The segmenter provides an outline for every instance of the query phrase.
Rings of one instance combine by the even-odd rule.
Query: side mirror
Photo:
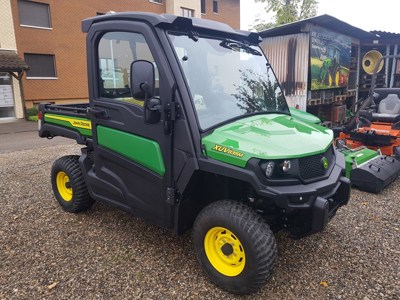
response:
[[[151,62],[144,60],[136,60],[131,65],[131,77],[130,81],[131,85],[131,94],[133,98],[144,101],[144,118],[146,123],[154,124],[159,122],[161,118],[161,102],[159,98],[153,98],[154,94],[155,86],[155,73],[154,66]]]
[[[131,65],[130,76],[131,94],[133,98],[140,100],[145,100],[153,97],[154,93],[155,85],[155,73],[154,66],[151,62],[144,60],[136,60]]]

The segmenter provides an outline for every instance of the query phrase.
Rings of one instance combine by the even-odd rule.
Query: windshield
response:
[[[277,80],[268,62],[259,47],[247,45],[237,41],[201,37],[194,35],[190,36],[176,33],[169,33],[170,38],[189,85],[190,90],[201,128],[206,129],[228,120],[251,114],[275,112],[289,114],[289,109]]]

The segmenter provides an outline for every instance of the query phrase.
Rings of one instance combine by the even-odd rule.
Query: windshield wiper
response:
[[[238,120],[253,116],[257,115],[270,114],[278,114],[291,116],[290,112],[280,111],[259,111],[261,112],[256,112],[248,113],[230,118],[217,123],[212,125],[207,128],[203,129],[202,127],[202,131],[206,131],[214,129],[223,125],[225,125]]]
[[[243,50],[248,53],[259,56],[262,56],[262,53],[250,47],[249,45],[242,43],[241,42],[228,39],[224,40],[219,44],[219,45],[225,48],[235,51]]]

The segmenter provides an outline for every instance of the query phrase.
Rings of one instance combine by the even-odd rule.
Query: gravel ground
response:
[[[234,299],[235,297],[217,288],[207,280],[196,261],[192,247],[190,233],[180,237],[115,209],[96,203],[89,212],[75,215],[63,212],[54,199],[51,189],[49,175],[52,163],[58,156],[80,152],[76,145],[68,145],[0,154],[0,299],[198,299]],[[348,206],[341,208],[324,232],[296,241],[287,238],[284,234],[278,234],[279,258],[273,277],[260,292],[247,298],[257,299],[400,299],[400,178],[378,196],[354,190]]]

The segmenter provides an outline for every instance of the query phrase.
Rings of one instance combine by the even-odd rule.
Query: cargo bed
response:
[[[44,104],[39,104],[39,136],[41,137],[52,138],[56,136],[60,136],[76,140],[78,144],[86,144],[91,141],[92,135],[92,128],[90,119],[88,113],[89,104],[76,104],[66,105]]]

